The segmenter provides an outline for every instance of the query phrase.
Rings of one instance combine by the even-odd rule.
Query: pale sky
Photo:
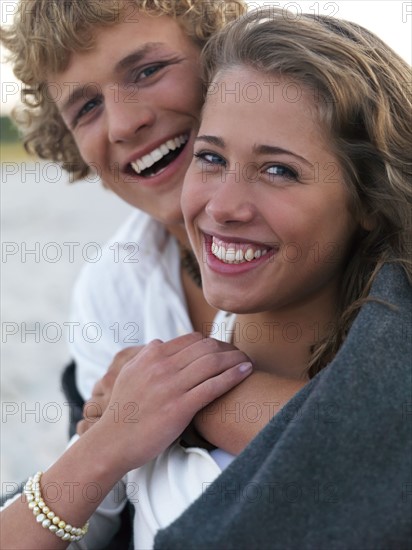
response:
[[[273,5],[287,9],[292,12],[298,17],[303,12],[328,15],[338,18],[351,20],[360,24],[375,33],[404,58],[411,65],[412,39],[412,1],[388,0],[347,0],[325,1],[303,0],[296,2],[289,1],[255,0],[247,2],[251,8],[266,5]],[[1,95],[0,109],[2,114],[8,113],[18,100],[20,95],[20,87],[14,78],[10,67],[2,62],[0,75]],[[1,0],[0,7],[1,24],[6,25],[11,23],[17,0]]]

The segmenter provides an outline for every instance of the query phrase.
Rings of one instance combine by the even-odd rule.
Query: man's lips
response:
[[[182,150],[189,139],[190,134],[186,132],[151,145],[132,154],[123,165],[122,171],[130,175],[140,175],[144,176],[143,172],[154,166],[153,170],[155,170],[157,163],[161,163],[163,158],[163,163],[168,164],[165,160],[169,157],[171,157],[170,162],[179,154],[178,149]]]
[[[187,142],[189,138],[187,134],[183,134],[171,139],[170,139],[163,143],[158,147],[146,154],[141,157],[130,163],[131,168],[138,174],[147,169],[151,167],[155,164],[160,161],[165,157],[172,151],[174,151],[179,148]]]

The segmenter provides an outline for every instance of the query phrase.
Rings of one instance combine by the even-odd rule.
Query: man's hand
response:
[[[94,386],[91,397],[85,404],[83,410],[83,414],[84,418],[77,425],[76,432],[80,435],[84,434],[93,424],[99,420],[109,404],[115,382],[121,370],[128,362],[142,351],[145,346],[134,346],[126,348],[116,354],[106,373]]]

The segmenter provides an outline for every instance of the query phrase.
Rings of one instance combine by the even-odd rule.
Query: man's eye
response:
[[[83,117],[89,113],[94,109],[100,105],[101,105],[101,99],[95,98],[86,102],[80,109],[76,115],[74,121],[75,124]]]
[[[136,72],[133,80],[136,82],[147,78],[153,75],[159,71],[160,69],[164,67],[164,64],[155,64],[157,65],[152,65]]]

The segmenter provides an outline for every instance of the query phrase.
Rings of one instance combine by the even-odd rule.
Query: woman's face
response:
[[[237,67],[220,74],[209,91],[194,149],[195,156],[186,175],[182,199],[182,207],[190,239],[200,264],[205,298],[215,307],[240,313],[278,310],[308,304],[329,308],[337,296],[342,268],[357,226],[348,209],[349,197],[337,159],[331,151],[328,136],[317,121],[313,93],[288,80],[276,79],[244,67]]]
[[[199,77],[199,49],[186,35],[177,22],[167,16],[153,17],[138,12],[134,17],[106,28],[97,28],[95,45],[92,50],[73,54],[66,70],[49,78],[50,96],[57,97],[57,105],[65,122],[73,135],[83,159],[97,171],[104,183],[128,203],[143,210],[167,225],[181,222],[180,196],[183,178],[192,157],[193,140],[196,134],[201,103],[201,85]]]

